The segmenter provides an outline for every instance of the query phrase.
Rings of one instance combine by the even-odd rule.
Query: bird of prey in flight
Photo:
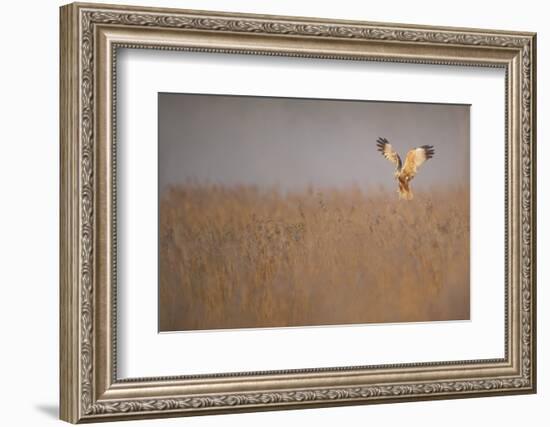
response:
[[[420,166],[433,157],[434,153],[434,147],[429,145],[424,145],[410,150],[407,154],[404,165],[398,153],[394,151],[387,139],[380,137],[377,140],[377,149],[381,152],[384,157],[395,165],[394,177],[398,182],[398,193],[400,199],[411,200],[413,196],[410,182],[416,175]]]

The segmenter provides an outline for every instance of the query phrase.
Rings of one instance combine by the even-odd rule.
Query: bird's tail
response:
[[[413,194],[410,187],[407,182],[403,182],[399,179],[399,186],[398,191],[400,200],[412,200],[413,198]]]
[[[413,195],[411,191],[399,191],[399,199],[406,200],[411,200],[413,199]]]

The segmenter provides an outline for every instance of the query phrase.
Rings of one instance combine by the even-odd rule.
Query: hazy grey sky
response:
[[[159,98],[159,188],[161,192],[169,185],[183,183],[189,180],[229,185],[250,184],[265,187],[278,186],[282,189],[300,189],[308,186],[341,187],[355,183],[365,189],[376,187],[396,188],[393,176],[393,166],[376,151],[376,140],[379,136],[387,138],[404,160],[407,150],[426,143],[435,147],[435,157],[425,164],[413,182],[413,188],[425,189],[438,185],[469,185],[469,170],[470,109],[468,105],[406,103],[233,96],[160,93]]]

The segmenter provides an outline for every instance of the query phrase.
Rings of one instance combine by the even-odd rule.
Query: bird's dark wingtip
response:
[[[419,148],[423,149],[424,152],[427,159],[431,159],[434,156],[435,152],[434,147],[431,145],[423,145]]]

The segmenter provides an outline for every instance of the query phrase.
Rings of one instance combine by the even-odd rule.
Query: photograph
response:
[[[31,426],[61,420],[75,424],[134,420],[157,425],[162,417],[233,416],[239,425],[245,416],[255,425],[280,425],[282,416],[292,425],[335,424],[314,409],[333,407],[335,422],[350,421],[362,409],[343,406],[366,405],[373,422],[391,424],[431,409],[434,420],[451,418],[463,426],[476,407],[504,425],[536,424],[545,407],[540,392],[538,324],[541,320],[538,257],[537,217],[540,212],[537,130],[538,105],[537,75],[546,58],[536,53],[545,40],[542,14],[529,0],[524,8],[535,11],[524,20],[513,7],[457,8],[452,15],[438,7],[416,5],[404,13],[382,3],[373,15],[372,4],[320,9],[294,1],[291,7],[204,5],[203,11],[181,4],[157,6],[83,3],[36,7],[41,46],[30,59],[19,54],[16,70],[35,69],[42,55],[59,79],[37,91],[31,78],[33,101],[47,100],[43,127],[26,112],[8,140],[30,139],[47,148],[43,134],[59,134],[55,158],[8,153],[6,166],[15,170],[16,215],[35,213],[41,197],[59,206],[40,210],[58,219],[53,227],[28,220],[22,228],[5,221],[20,243],[8,245],[26,255],[13,267],[16,285],[26,273],[52,271],[58,280],[58,292],[37,286],[56,302],[34,297],[36,316],[20,316],[29,297],[5,298],[13,308],[10,319],[29,319],[30,336],[36,335],[36,318],[51,319],[52,335],[37,334],[59,344],[37,363],[39,384],[31,412],[26,398],[10,411]],[[32,258],[20,230],[38,226],[59,250],[42,249]],[[474,405],[470,398],[514,395],[530,404],[521,409],[492,398]],[[16,160],[35,158],[46,168],[38,179]],[[28,102],[21,94],[21,84],[15,84],[11,110]],[[55,175],[57,197],[41,187]],[[35,355],[36,345],[11,354]],[[13,328],[18,346],[25,331],[18,326]],[[14,378],[8,389],[20,390],[21,377]],[[58,107],[58,120],[48,117]]]
[[[172,93],[158,93],[159,332],[227,329],[470,320],[470,105],[449,104]]]

